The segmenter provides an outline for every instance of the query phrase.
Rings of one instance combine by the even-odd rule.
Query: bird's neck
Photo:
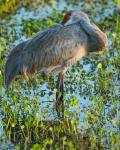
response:
[[[102,50],[102,49],[108,45],[108,41],[106,36],[107,35],[103,33],[95,24],[88,22],[84,20],[83,19],[80,23],[80,25],[87,35],[88,37],[88,50],[89,52]]]

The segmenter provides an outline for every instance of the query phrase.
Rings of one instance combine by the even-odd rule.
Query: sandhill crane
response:
[[[5,66],[5,83],[7,87],[15,77],[20,74],[23,74],[26,79],[29,80],[31,75],[34,73],[44,72],[47,73],[58,74],[58,80],[57,87],[63,94],[63,83],[64,75],[68,68],[70,66],[76,63],[80,58],[89,54],[89,52],[93,52],[101,50],[108,45],[108,41],[105,33],[102,32],[95,24],[91,22],[86,14],[80,11],[68,11],[65,15],[62,22],[58,24],[49,27],[45,30],[43,32],[39,32],[32,38],[26,41],[21,43],[14,48],[9,55]],[[61,99],[64,98],[62,94]],[[57,96],[58,98],[58,94],[57,92]]]

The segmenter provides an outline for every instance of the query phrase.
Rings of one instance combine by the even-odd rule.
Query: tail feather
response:
[[[16,76],[17,75],[21,74],[21,60],[22,62],[21,57],[21,53],[23,49],[27,42],[26,40],[25,42],[23,42],[17,45],[11,52],[8,57],[7,61],[5,65],[5,85],[8,87],[9,86],[11,82]]]

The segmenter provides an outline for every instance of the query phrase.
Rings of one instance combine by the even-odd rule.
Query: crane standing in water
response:
[[[63,83],[64,75],[68,68],[70,66],[74,64],[82,57],[87,55],[91,52],[93,52],[101,50],[108,45],[106,34],[103,33],[95,24],[91,22],[86,14],[80,11],[68,11],[65,15],[63,20],[62,23],[51,26],[42,32],[39,32],[31,39],[21,43],[14,48],[9,55],[5,66],[5,83],[7,87],[15,77],[20,74],[23,74],[26,79],[29,80],[31,75],[35,73],[43,72],[47,73],[58,74],[58,78],[57,89],[62,93],[61,97],[58,98],[58,93],[57,91],[56,98],[62,100],[63,102],[63,94],[64,88]]]

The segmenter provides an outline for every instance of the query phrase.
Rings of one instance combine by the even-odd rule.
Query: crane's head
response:
[[[65,15],[62,22],[63,25],[67,25],[71,24],[76,23],[83,19],[89,22],[90,22],[90,21],[87,15],[84,13],[80,11],[76,11],[70,10],[72,11],[68,11]]]
[[[84,30],[88,36],[88,44],[89,42],[88,46],[89,52],[97,51],[101,50],[106,47],[108,46],[108,40],[106,34],[101,31],[95,24],[91,22],[86,14],[80,11],[78,11],[74,10],[76,11],[68,11],[65,15],[63,19],[62,23],[64,26],[69,25],[76,23],[78,23],[79,22],[81,26]]]

